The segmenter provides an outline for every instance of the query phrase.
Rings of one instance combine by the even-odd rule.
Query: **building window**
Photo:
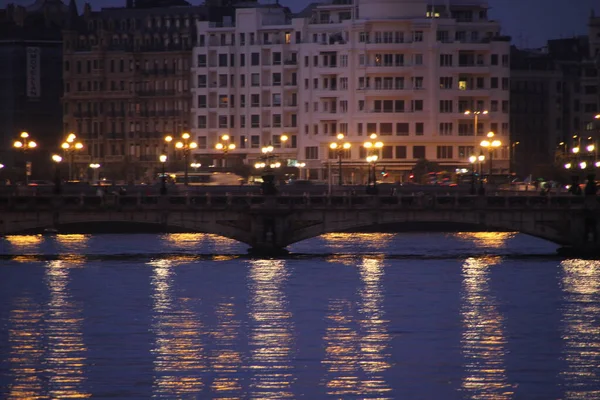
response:
[[[437,146],[437,159],[452,159],[453,157],[453,147],[451,146]]]
[[[413,112],[422,111],[423,111],[423,100],[411,100],[412,110]]]
[[[306,147],[305,150],[305,159],[308,160],[317,160],[318,158],[318,147],[314,146],[310,146],[312,147]]]
[[[251,65],[254,66],[258,66],[260,62],[260,57],[259,53],[251,53]]]
[[[260,126],[260,116],[258,115],[255,114],[251,115],[251,127],[254,128],[259,128]]]
[[[396,135],[399,136],[408,136],[409,134],[409,123],[396,123]]]
[[[459,159],[468,159],[470,156],[475,154],[474,150],[474,146],[459,146],[458,149],[459,155],[458,153]]]
[[[452,100],[440,100],[439,103],[439,112],[442,113],[452,113],[453,111],[453,104]]]
[[[447,122],[443,122],[439,124],[439,135],[442,136],[451,136],[453,133],[453,123]]]
[[[396,157],[394,158],[399,159],[406,159],[407,157],[407,147],[405,146],[395,146]]]
[[[415,134],[416,136],[420,136],[424,135],[424,123],[422,122],[419,122],[415,123]]]
[[[207,100],[206,95],[198,95],[197,100],[198,104],[198,108],[206,108],[207,106]]]
[[[205,129],[207,126],[207,117],[203,115],[199,115],[197,119],[197,124],[198,128],[203,129]]]
[[[425,146],[413,146],[413,159],[425,159],[426,157]]]
[[[381,153],[382,159],[393,159],[393,155],[394,147],[392,146],[387,145],[383,146]]]
[[[388,136],[393,135],[393,123],[380,123],[379,130],[379,134],[383,136]]]

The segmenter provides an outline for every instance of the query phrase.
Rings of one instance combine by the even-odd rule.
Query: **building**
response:
[[[85,148],[73,157],[79,176],[84,177],[89,173],[87,167],[91,162],[101,164],[100,172],[103,176],[131,181],[154,180],[159,161],[159,155],[165,151],[165,135],[177,135],[189,129],[191,100],[190,83],[190,62],[193,48],[198,37],[196,21],[209,20],[220,21],[232,8],[215,1],[209,6],[191,6],[183,0],[127,0],[126,7],[105,8],[93,12],[87,4],[80,17],[73,1],[70,6],[72,16],[68,28],[63,31],[64,43],[64,59],[63,134],[73,132],[85,142]],[[181,168],[181,154],[170,149],[170,168]]]
[[[341,132],[352,146],[343,152],[344,181],[348,183],[366,182],[366,151],[362,144],[375,132],[383,143],[377,165],[388,172],[390,180],[404,180],[418,160],[425,159],[439,163],[447,169],[469,168],[469,156],[489,151],[479,146],[490,130],[502,144],[494,153],[494,174],[509,172],[509,88],[510,38],[501,36],[499,23],[488,19],[486,2],[480,1],[375,0],[359,1],[335,0],[331,2],[313,4],[295,16],[278,4],[237,9],[235,19],[222,25],[197,21],[198,37],[192,60],[192,132],[199,145],[195,156],[218,167],[224,157],[251,165],[260,157],[262,147],[271,144],[288,165],[305,164],[304,178],[326,179],[333,161],[332,174],[337,174],[337,154],[328,147]],[[226,154],[215,147],[226,133],[237,148]]]
[[[5,8],[0,10],[0,161],[5,167],[2,172],[2,177],[21,182],[25,179],[25,162],[31,162],[32,177],[45,178],[51,177],[50,160],[49,154],[52,150],[62,126],[60,100],[62,92],[61,78],[62,72],[61,64],[62,53],[61,30],[67,19],[67,7],[59,0],[38,0],[26,7],[9,4]],[[38,146],[35,150],[26,155],[13,148],[13,142],[18,139],[21,131],[27,131]]]
[[[531,174],[537,177],[550,177],[555,159],[556,145],[565,139],[566,135],[563,125],[563,75],[559,66],[546,51],[520,50],[513,47],[511,57],[511,110],[510,114],[511,124],[511,171],[522,178]]]
[[[596,117],[600,112],[600,72],[600,19],[592,12],[588,24],[588,35],[562,39],[549,40],[546,47],[539,49],[513,49],[511,67],[511,132],[513,144],[520,143],[512,148],[515,158],[514,167],[520,175],[532,174],[539,177],[561,176],[560,170],[569,162],[574,166],[584,159],[596,160],[599,141],[600,122]],[[588,151],[589,145],[593,145],[593,151]]]

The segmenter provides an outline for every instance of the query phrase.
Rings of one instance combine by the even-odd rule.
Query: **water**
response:
[[[71,398],[170,399],[600,399],[600,262],[555,257],[556,245],[513,233],[329,234],[291,246],[292,256],[282,259],[253,259],[245,256],[247,246],[221,237],[200,234],[11,236],[0,239],[0,399]]]

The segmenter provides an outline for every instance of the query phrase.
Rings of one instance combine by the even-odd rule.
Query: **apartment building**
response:
[[[61,31],[68,17],[68,7],[59,0],[31,1],[28,6],[1,2],[7,6],[0,9],[0,163],[5,166],[0,173],[3,178],[8,178],[12,181],[23,181],[25,176],[26,162],[36,160],[31,166],[32,178],[52,178],[51,162],[49,155],[61,128],[61,109],[59,100],[62,92],[61,81],[62,48]],[[36,150],[27,156],[22,152],[15,151],[13,144],[23,130],[29,132],[30,138],[38,144]]]
[[[128,0],[125,7],[105,8],[94,12],[87,3],[82,15],[77,17],[63,33],[63,131],[75,133],[85,144],[83,151],[74,156],[76,175],[85,176],[89,162],[100,163],[103,175],[131,181],[154,179],[159,162],[159,155],[165,151],[164,137],[168,135],[178,136],[189,129],[191,100],[190,89],[190,62],[193,48],[197,40],[196,20],[219,19],[231,12],[230,8],[222,6],[217,1],[205,6],[191,6],[183,0]],[[181,153],[169,149],[169,164],[172,169],[182,168]]]
[[[265,145],[273,145],[277,154],[291,166],[299,162],[306,164],[305,177],[324,180],[337,156],[328,146],[340,132],[352,146],[343,153],[344,182],[360,183],[365,180],[366,152],[363,144],[373,132],[384,145],[379,151],[378,167],[387,171],[391,180],[404,179],[417,161],[424,158],[450,169],[469,167],[469,155],[489,152],[478,145],[491,130],[503,144],[494,153],[494,173],[509,172],[509,94],[510,38],[501,36],[499,23],[488,19],[486,2],[459,1],[397,0],[393,2],[382,0],[358,1],[335,0],[328,3],[314,4],[295,16],[277,4],[237,9],[235,19],[220,25],[204,21],[197,22],[197,46],[193,49],[192,70],[192,132],[198,143],[197,156],[215,164],[224,156],[214,147],[225,133],[236,145],[236,150],[227,155],[252,165]]]
[[[600,19],[592,13],[588,21],[588,35],[561,39],[549,40],[542,49],[512,49],[511,66],[511,129],[514,159],[513,166],[518,173],[546,177],[554,176],[571,157],[586,156],[592,157],[597,154],[587,154],[587,147],[593,144],[596,150],[599,142],[600,121],[594,117],[600,113],[599,105],[600,101]],[[580,149],[580,154],[573,154],[572,149],[576,147]]]

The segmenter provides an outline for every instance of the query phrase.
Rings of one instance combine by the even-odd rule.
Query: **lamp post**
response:
[[[336,136],[338,142],[332,142],[329,147],[337,153],[338,161],[338,185],[341,186],[343,185],[342,172],[342,161],[343,155],[346,150],[350,149],[351,144],[347,142],[343,142],[344,134],[340,133]]]
[[[515,142],[511,143],[510,163],[510,172],[516,173],[516,147],[520,144],[520,140]]]
[[[471,164],[472,179],[471,181],[470,194],[474,195],[476,192],[475,184],[476,174],[475,172],[476,164],[478,157],[473,155],[469,157],[469,161]]]
[[[220,137],[220,140],[215,146],[216,149],[223,152],[222,167],[222,168],[226,168],[226,159],[228,151],[233,150],[237,147],[235,145],[234,143],[230,143],[230,136],[227,134],[225,134]]]
[[[194,172],[197,172],[198,168],[202,167],[201,166],[201,163],[193,162],[189,165],[194,169]]]
[[[61,186],[60,169],[59,165],[63,158],[59,155],[55,154],[53,155],[52,156],[52,160],[55,164],[55,174],[54,189],[54,193],[57,195],[61,194]]]
[[[75,142],[76,138],[76,134],[70,133],[67,137],[65,141],[61,145],[61,147],[64,151],[66,157],[68,157],[68,179],[71,180],[72,178],[72,168],[73,158],[74,152],[83,149],[84,145],[80,142]]]
[[[306,167],[306,163],[304,162],[300,162],[296,164],[296,166],[298,169],[298,175],[299,175],[298,179],[306,179],[302,177],[305,175],[302,171]]]
[[[166,154],[162,154],[159,156],[159,160],[162,166],[161,181],[160,193],[161,195],[165,195],[167,193],[166,178],[165,164],[168,158]]]
[[[500,147],[502,143],[501,142],[500,140],[493,140],[494,135],[495,136],[494,132],[489,132],[487,135],[488,140],[485,140],[481,141],[480,146],[485,148],[488,149],[489,153],[490,160],[489,167],[489,177],[491,180],[493,165],[493,152],[496,148]]]
[[[21,132],[20,136],[21,140],[17,140],[13,143],[13,147],[23,151],[23,155],[25,163],[25,182],[27,185],[29,181],[29,177],[31,174],[31,163],[27,159],[27,150],[32,149],[37,147],[37,143],[34,141],[29,139],[29,135],[28,132]]]
[[[377,134],[373,133],[369,136],[370,141],[366,141],[363,145],[367,152],[367,160],[369,168],[367,189],[367,193],[372,194],[376,194],[377,192],[375,168],[375,164],[378,158],[379,149],[383,148],[383,143],[380,141],[376,141],[377,137]]]
[[[91,168],[93,172],[92,179],[93,183],[96,183],[98,180],[97,172],[98,170],[101,166],[99,163],[90,163],[89,166]]]
[[[175,142],[175,147],[183,151],[184,161],[185,166],[184,173],[184,185],[188,187],[188,162],[190,151],[197,148],[197,143],[190,140],[190,133],[184,132],[181,136],[181,141]]]
[[[263,180],[262,189],[264,195],[275,195],[277,191],[275,186],[274,179],[274,169],[279,168],[282,164],[276,160],[276,156],[272,153],[274,149],[272,145],[262,147],[261,151],[262,155],[260,158],[261,159],[254,164],[255,168],[263,171]]]
[[[473,111],[469,110],[467,110],[463,113],[466,115],[473,115],[474,119],[474,136],[477,136],[478,132],[478,119],[480,115],[487,115],[489,112],[486,110],[477,110]]]

